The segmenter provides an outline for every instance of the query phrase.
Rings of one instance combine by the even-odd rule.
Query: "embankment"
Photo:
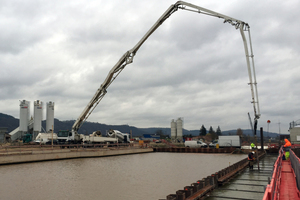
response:
[[[153,148],[122,148],[120,149],[56,149],[52,150],[32,151],[21,151],[9,152],[1,153],[0,158],[0,165],[9,164],[25,163],[30,162],[35,162],[55,160],[69,159],[80,158],[99,157],[124,155],[144,153],[153,152]]]

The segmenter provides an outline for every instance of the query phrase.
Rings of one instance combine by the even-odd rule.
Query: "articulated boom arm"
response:
[[[250,35],[250,28],[248,24],[244,22],[227,16],[192,4],[183,1],[179,1],[169,7],[164,13],[135,46],[124,54],[115,65],[109,72],[105,80],[95,94],[89,103],[85,108],[79,117],[73,125],[72,130],[77,132],[82,124],[89,116],[102,99],[107,92],[107,89],[109,86],[115,79],[125,67],[128,64],[132,63],[134,57],[136,53],[142,45],[155,30],[169,17],[175,12],[179,9],[195,12],[215,17],[224,19],[224,23],[228,23],[234,26],[235,28],[240,30],[244,43],[245,50],[248,70],[252,97],[252,102],[254,107],[255,119],[257,120],[260,116],[259,112],[257,91],[253,56]],[[250,48],[251,56],[248,52],[247,41],[245,36],[244,31],[248,31],[249,35]],[[250,62],[249,57],[253,58],[252,59],[252,69],[250,66]],[[252,72],[254,76],[254,82],[253,84],[252,77]],[[258,112],[256,112],[256,105],[258,109]],[[255,86],[253,89],[253,85]]]

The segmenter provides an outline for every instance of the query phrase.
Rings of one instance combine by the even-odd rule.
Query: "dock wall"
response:
[[[166,197],[166,200],[199,200],[215,188],[217,188],[224,183],[225,183],[231,179],[237,174],[241,171],[243,171],[248,165],[248,159],[246,158],[230,166],[202,179],[197,181],[189,186],[185,186],[182,190],[178,190],[177,189],[176,194],[171,194]],[[260,155],[259,153],[259,159],[263,158],[264,155],[265,157],[265,153],[261,153]]]
[[[36,151],[11,154],[2,154],[0,157],[0,165],[7,164],[15,164],[20,163],[35,162],[55,160],[70,159],[79,158],[98,157],[113,156],[124,155],[144,153],[153,152],[153,148],[127,148],[129,149],[99,150],[94,150],[96,149],[90,150],[63,150],[41,151]]]
[[[181,153],[179,152],[186,153],[238,153],[243,151],[239,148],[230,147],[226,148],[188,148],[184,147],[178,148],[158,147],[160,148],[153,148],[154,152],[172,152]]]

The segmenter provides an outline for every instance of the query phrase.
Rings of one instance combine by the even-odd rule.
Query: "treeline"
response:
[[[202,125],[199,132],[199,136],[210,136],[212,140],[214,140],[218,138],[218,136],[222,135],[222,132],[219,126],[217,127],[216,132],[212,127],[211,125],[208,131],[207,130],[204,125]]]
[[[199,131],[198,137],[203,139],[214,140],[219,138],[217,137],[223,135],[220,127],[219,125],[215,131],[212,127],[211,125],[208,131],[204,125],[202,125]],[[237,129],[237,130],[233,132],[229,132],[227,131],[224,135],[240,135],[242,137],[247,137],[243,135],[243,130],[240,128]],[[195,137],[191,134],[185,134],[187,135],[182,136],[186,138],[191,137]]]

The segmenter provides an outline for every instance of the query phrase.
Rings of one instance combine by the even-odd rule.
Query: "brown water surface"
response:
[[[220,170],[230,165],[247,157],[247,155],[243,154],[234,155],[230,154],[179,153],[146,153],[140,154],[108,157],[94,158],[74,159],[23,164],[0,166],[0,191],[1,199],[11,200],[18,199],[30,200],[49,199],[79,199],[90,200],[94,199],[107,200],[151,200],[164,199],[169,194],[173,194],[178,190]]]

